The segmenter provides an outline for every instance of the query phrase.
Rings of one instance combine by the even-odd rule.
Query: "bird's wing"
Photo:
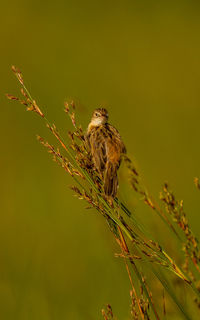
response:
[[[110,125],[106,124],[98,127],[95,127],[89,131],[86,137],[86,142],[89,147],[93,160],[95,167],[103,177],[107,162],[111,162],[119,167],[121,160],[121,154],[126,152],[125,146],[117,129]]]
[[[118,131],[116,128],[109,124],[108,125],[109,131],[111,132],[112,138],[113,139],[114,139],[116,144],[120,147],[120,153],[126,153],[126,148]]]
[[[106,144],[106,134],[104,126],[101,126],[97,128],[93,128],[90,132],[88,137],[91,153],[95,166],[99,172],[100,173],[102,174],[105,169],[106,161],[107,163]]]

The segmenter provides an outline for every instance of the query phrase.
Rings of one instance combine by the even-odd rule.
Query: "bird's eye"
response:
[[[100,114],[96,113],[95,112],[95,116],[98,116]]]

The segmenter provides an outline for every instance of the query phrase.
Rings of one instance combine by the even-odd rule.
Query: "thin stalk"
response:
[[[160,275],[161,271],[160,269],[160,273],[158,272],[153,268],[151,269],[154,274],[163,286],[167,292],[168,292],[172,299],[175,303],[185,318],[185,319],[190,320],[191,320],[191,318],[187,313],[181,304],[178,300],[172,289],[169,285],[163,273],[162,272],[162,276]]]
[[[159,317],[154,305],[152,299],[149,294],[145,284],[133,260],[130,256],[130,253],[127,245],[122,232],[121,232],[120,228],[118,228],[120,235],[120,236],[123,246],[124,251],[129,255],[129,260],[131,264],[138,279],[142,286],[148,300],[149,300],[149,304],[150,304],[153,311],[154,315],[157,320],[159,320]]]

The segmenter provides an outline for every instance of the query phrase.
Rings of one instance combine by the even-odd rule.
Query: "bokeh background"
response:
[[[68,0],[64,1],[13,0],[1,4],[0,20],[1,58],[0,100],[1,108],[0,135],[1,139],[0,232],[0,319],[76,319],[101,319],[101,309],[106,303],[110,303],[119,319],[129,319],[129,282],[123,263],[113,255],[118,250],[105,222],[92,210],[85,210],[85,205],[76,199],[68,187],[73,182],[52,160],[36,140],[36,134],[46,137],[50,142],[54,142],[40,119],[34,114],[25,112],[23,106],[6,100],[4,93],[17,94],[19,86],[10,70],[12,63],[22,70],[28,87],[40,106],[66,137],[71,125],[63,111],[63,100],[71,98],[78,100],[79,108],[79,120],[85,129],[94,108],[101,106],[108,107],[111,122],[119,129],[130,155],[134,158],[147,186],[157,198],[163,182],[167,180],[175,191],[178,198],[183,198],[193,231],[200,237],[199,194],[194,186],[193,178],[200,175],[199,125],[200,121],[200,10],[198,1],[92,1]],[[148,226],[158,239],[162,232],[162,226],[156,224],[153,214],[140,209],[140,204],[132,192],[131,200],[140,219]]]

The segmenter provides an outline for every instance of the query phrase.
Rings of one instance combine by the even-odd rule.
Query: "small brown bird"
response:
[[[86,143],[91,154],[94,165],[104,183],[104,191],[107,196],[115,197],[117,192],[118,182],[117,171],[120,165],[122,153],[126,153],[126,149],[124,144],[121,139],[119,132],[113,126],[108,123],[108,113],[106,109],[102,108],[99,108],[94,111],[85,136]]]

